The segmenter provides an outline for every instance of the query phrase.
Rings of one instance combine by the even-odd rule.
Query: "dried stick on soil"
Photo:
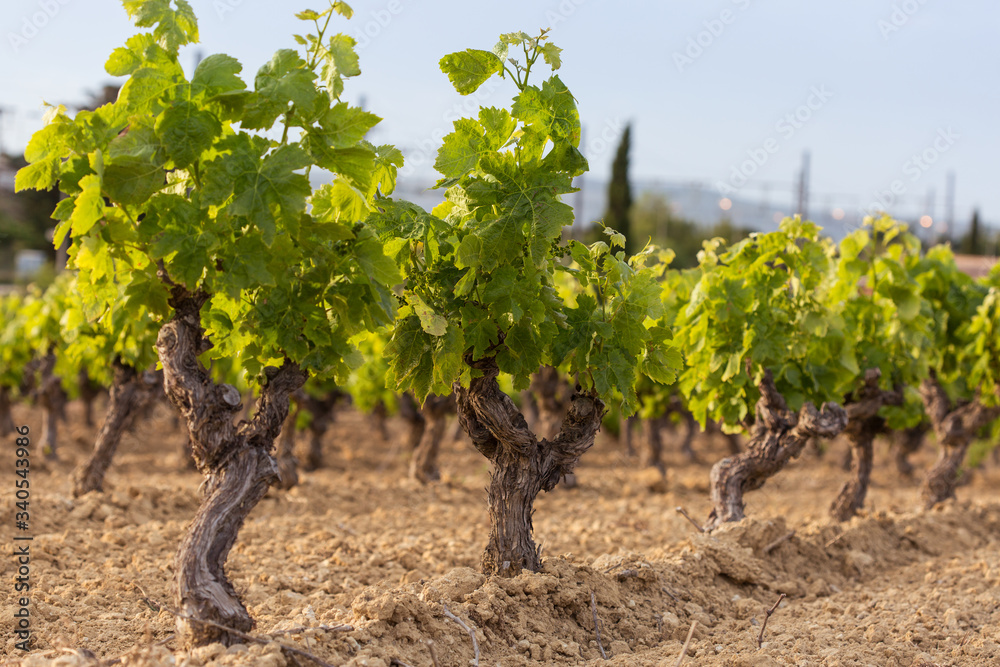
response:
[[[593,591],[591,591],[591,605],[594,621],[596,638],[599,650],[603,659],[607,661],[607,656],[604,650],[602,643],[598,618],[597,616],[596,601]]]
[[[124,656],[120,656],[112,659],[101,661],[99,663],[101,667],[110,667],[121,663]],[[175,632],[168,635],[168,636],[150,644],[150,647],[154,647],[164,645],[176,638]],[[0,666],[7,664],[5,663],[0,663]]]
[[[703,527],[695,521],[683,507],[679,506],[675,508],[675,511],[685,517],[700,533],[704,533],[705,531]]]
[[[757,640],[758,650],[762,646],[764,634],[768,620],[786,596],[783,592],[779,597],[779,598],[772,607],[767,611],[760,630]]]
[[[789,540],[795,535],[796,531],[794,529],[776,539],[767,545],[762,549],[762,553],[766,555],[783,543]]]
[[[447,605],[443,605],[444,614],[463,628],[469,635],[472,641],[474,652],[474,666],[479,667],[480,653],[477,639],[474,631],[459,618],[447,609]]]
[[[696,628],[698,623],[697,620],[693,620],[690,628],[675,667],[681,667],[682,664],[686,656]]]
[[[829,548],[835,544],[847,534],[845,531],[834,538],[828,541],[824,546],[824,548]]]
[[[298,634],[310,630],[318,630],[330,632],[348,632],[354,630],[353,626],[344,624],[333,626],[322,625],[311,627],[299,627],[266,633],[273,637],[291,634]]]
[[[405,662],[394,657],[390,662],[390,667],[413,667]]]
[[[434,644],[433,640],[426,640],[425,643],[427,646],[431,655],[432,661],[434,667],[440,667],[440,665],[434,648]]]
[[[209,620],[200,619],[184,614],[165,605],[157,605],[147,598],[143,598],[145,602],[151,606],[155,605],[159,609],[165,610],[176,617],[196,623],[207,625],[223,631],[228,632],[245,640],[264,645],[269,644],[274,639],[263,639]],[[282,650],[294,656],[300,656],[306,658],[323,667],[334,667],[333,665],[308,652],[279,642],[276,642]]]

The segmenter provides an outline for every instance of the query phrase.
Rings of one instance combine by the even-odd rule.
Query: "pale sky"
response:
[[[473,104],[509,105],[513,89],[507,81],[477,101],[459,96],[436,66],[442,55],[467,48],[491,48],[500,33],[552,27],[552,41],[564,49],[561,76],[578,100],[585,129],[585,151],[596,179],[607,176],[618,134],[626,121],[633,121],[632,175],[637,179],[694,180],[738,186],[739,196],[756,194],[763,182],[786,188],[794,179],[804,150],[811,151],[813,200],[867,206],[894,187],[913,203],[935,189],[936,217],[943,211],[946,172],[954,170],[957,182],[956,219],[963,227],[975,205],[988,223],[999,224],[1000,90],[1000,3],[983,0],[848,0],[829,2],[778,0],[641,1],[616,3],[609,0],[477,1],[360,0],[352,3],[356,17],[335,27],[359,40],[362,76],[348,81],[345,97],[385,118],[372,140],[401,146],[416,174],[429,176],[434,151],[455,117],[473,112]],[[107,0],[7,0],[0,12],[0,106],[4,109],[0,139],[5,150],[19,152],[41,122],[41,101],[73,103],[110,80],[102,69],[108,54],[134,32],[119,3]],[[262,0],[190,0],[200,21],[202,44],[183,53],[186,68],[193,66],[195,49],[238,57],[249,80],[276,49],[296,46],[290,36],[305,27],[292,16],[298,10],[324,7],[318,0],[285,3]]]

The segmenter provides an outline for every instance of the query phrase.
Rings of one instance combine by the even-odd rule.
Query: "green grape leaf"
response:
[[[222,125],[214,115],[198,108],[195,104],[181,100],[165,110],[157,120],[155,129],[165,151],[179,169],[190,165],[212,146],[213,140],[222,132]]]
[[[298,217],[305,209],[306,198],[312,193],[307,177],[295,171],[308,165],[310,161],[304,151],[297,145],[291,144],[280,147],[260,160],[254,160],[247,155],[239,162],[240,170],[235,175],[234,196],[227,208],[230,214],[247,217],[263,234],[264,243],[269,246],[277,233],[277,220],[282,220],[286,225],[297,223]]]
[[[186,0],[173,0],[177,10],[170,8],[171,0],[123,0],[123,6],[138,27],[154,27],[153,36],[160,45],[169,52],[176,53],[180,46],[199,41],[197,21],[192,9]]]
[[[98,175],[92,174],[83,178],[80,182],[81,192],[76,196],[72,215],[69,220],[73,237],[85,235],[104,216],[104,201],[101,191],[101,183]]]
[[[192,93],[210,98],[222,94],[245,90],[247,86],[238,75],[242,70],[242,66],[236,58],[223,54],[213,54],[205,58],[198,64],[191,81]]]
[[[446,136],[438,153],[434,166],[436,170],[446,177],[455,178],[463,176],[475,168],[479,160],[481,153],[488,149],[485,145],[483,127],[477,122],[470,119],[460,119],[454,123],[455,131]]]
[[[46,190],[52,188],[56,183],[60,174],[62,162],[57,156],[36,162],[18,170],[15,179],[15,193],[27,189]]]
[[[503,62],[492,52],[474,49],[467,50],[446,55],[440,61],[440,68],[448,77],[457,91],[464,96],[473,93],[487,80],[495,74],[501,73],[503,69]]]
[[[353,38],[342,34],[332,36],[325,54],[325,58],[321,73],[322,78],[332,99],[339,99],[344,87],[343,78],[360,75],[361,71],[359,65],[357,54],[354,49],[356,42]]]
[[[540,48],[545,62],[550,66],[552,70],[558,70],[561,66],[561,55],[562,49],[551,43],[543,43]]]
[[[413,292],[406,292],[404,296],[409,304],[411,309],[418,317],[420,321],[422,329],[427,333],[434,336],[442,336],[446,333],[447,327],[447,320],[436,312],[417,294]]]

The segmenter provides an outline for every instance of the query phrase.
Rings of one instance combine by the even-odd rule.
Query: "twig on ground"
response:
[[[845,536],[846,532],[840,534],[834,538],[828,541],[824,546],[824,548],[829,548],[832,546]]]
[[[594,621],[596,638],[599,650],[603,659],[607,661],[607,656],[603,647],[601,637],[599,623],[597,615],[596,600],[593,591],[591,591],[591,605]]]
[[[613,570],[619,567],[623,564],[624,560],[619,560],[619,561],[603,571],[604,575],[609,573]]]
[[[393,658],[389,663],[390,667],[411,667],[413,666],[397,658]]]
[[[764,620],[763,620],[760,632],[757,638],[758,650],[762,646],[764,634],[768,620],[770,617],[776,610],[782,601],[786,596],[786,594],[782,593],[774,604],[766,613]]]
[[[685,517],[700,533],[704,533],[705,529],[693,519],[683,507],[679,506],[675,508],[675,511]]]
[[[680,604],[681,600],[673,593],[669,589],[662,585],[660,589],[673,599],[676,603]]]
[[[325,624],[313,627],[299,627],[288,629],[268,632],[269,636],[276,637],[282,635],[303,633],[309,630],[316,630],[332,632],[348,632],[354,630],[353,626],[343,624],[335,626],[329,626]]]
[[[776,539],[767,545],[762,549],[762,553],[766,555],[783,543],[791,539],[795,535],[796,531],[794,529]]]
[[[680,667],[682,664],[686,656],[696,628],[698,623],[697,620],[693,620],[685,641],[682,647],[682,650],[679,656],[675,667]]]
[[[425,643],[429,649],[434,667],[440,667],[434,646],[433,640],[426,640]]]
[[[251,642],[266,645],[274,641],[278,644],[282,651],[286,652],[292,656],[300,656],[308,659],[323,667],[334,667],[334,666],[315,655],[306,651],[278,642],[272,639],[265,639],[251,635],[215,622],[203,619],[199,619],[188,615],[164,605],[156,605],[161,609],[179,618],[216,628]]]
[[[121,663],[124,656],[124,655],[111,659],[98,662],[103,667],[110,667]],[[152,647],[164,645],[175,638],[176,634],[172,633],[165,637],[151,644]],[[7,664],[5,663],[0,663],[1,664]]]
[[[474,666],[479,667],[480,653],[475,631],[454,614],[448,610],[447,605],[443,605],[444,613],[446,616],[454,621],[464,629],[469,635],[472,641],[474,652]]]

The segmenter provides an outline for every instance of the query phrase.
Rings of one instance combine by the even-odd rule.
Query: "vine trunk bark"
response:
[[[41,438],[42,452],[45,458],[52,460],[58,459],[57,449],[58,435],[58,423],[60,416],[64,411],[67,398],[66,394],[62,387],[60,378],[54,374],[56,359],[55,351],[50,350],[40,361],[39,368],[40,379],[36,391],[37,401],[43,412],[42,418],[43,422]]]
[[[79,393],[83,408],[84,423],[88,427],[94,426],[93,411],[93,406],[96,399],[102,392],[102,388],[90,378],[87,370],[84,368],[79,371],[77,379]]]
[[[94,449],[87,461],[73,472],[73,496],[78,497],[91,491],[101,491],[106,473],[111,464],[124,432],[130,428],[137,414],[157,396],[157,384],[162,385],[162,373],[143,373],[115,358],[112,365],[113,377],[106,415],[96,438]]]
[[[412,395],[408,392],[404,392],[399,399],[399,415],[407,422],[408,428],[408,449],[413,452],[420,444],[426,425],[426,420],[421,413],[420,409]]]
[[[438,456],[441,442],[444,436],[447,425],[448,416],[455,412],[455,400],[453,395],[445,396],[439,396],[432,394],[426,398],[421,410],[426,425],[419,443],[413,453],[410,464],[409,473],[410,478],[425,484],[441,479],[438,464]]]
[[[374,422],[376,430],[382,442],[387,443],[390,438],[387,425],[388,417],[388,410],[384,401],[379,400],[375,405],[372,411],[372,419]]]
[[[314,471],[324,466],[323,443],[324,438],[330,426],[335,422],[336,416],[335,408],[338,401],[347,395],[337,389],[321,397],[316,397],[302,392],[302,407],[312,416],[308,427],[310,436],[303,469],[308,472]]]
[[[938,441],[940,449],[939,458],[926,475],[921,490],[921,499],[925,508],[929,509],[935,505],[955,496],[959,470],[971,443],[980,429],[1000,416],[1000,407],[985,407],[978,390],[972,401],[953,405],[933,371],[930,377],[923,382],[920,388],[921,397]],[[1000,395],[1000,386],[996,390]]]
[[[10,389],[7,387],[0,387],[0,430],[5,434],[11,433],[15,427],[11,414],[12,402],[10,396]]]
[[[544,438],[553,438],[558,434],[563,418],[568,408],[569,388],[557,369],[551,366],[543,366],[532,376],[530,390],[535,399],[538,415],[538,420],[533,431]]]
[[[901,405],[903,400],[903,390],[898,387],[893,391],[888,391],[878,388],[881,372],[876,368],[866,370],[864,387],[859,391],[857,399],[846,404],[848,423],[844,431],[849,441],[853,454],[852,458],[851,477],[844,485],[831,506],[831,516],[838,521],[847,521],[863,508],[870,480],[873,458],[873,443],[876,436],[885,431],[885,421],[877,414],[883,405]]]
[[[847,414],[841,406],[827,402],[819,411],[810,403],[806,403],[797,414],[790,411],[783,397],[776,389],[771,371],[767,369],[759,383],[760,397],[756,406],[756,420],[745,451],[736,456],[726,458],[713,465],[710,477],[712,510],[705,528],[711,530],[727,522],[738,521],[744,517],[744,494],[763,486],[768,479],[779,472],[793,458],[799,455],[811,436],[834,437],[847,426]]]
[[[637,415],[632,415],[628,417],[623,417],[619,419],[619,442],[627,457],[632,458],[636,457],[636,452],[634,444],[634,428],[639,419]]]
[[[298,469],[298,461],[295,455],[295,448],[297,429],[297,421],[301,406],[298,395],[302,392],[296,392],[295,400],[296,404],[294,411],[289,407],[288,414],[283,423],[277,442],[277,456],[278,480],[274,485],[285,490],[291,489],[299,483]]]
[[[170,303],[176,314],[161,328],[156,345],[163,368],[166,394],[188,423],[195,462],[205,477],[203,502],[184,536],[174,562],[176,608],[185,616],[177,618],[177,637],[186,648],[217,642],[229,645],[244,641],[238,636],[199,621],[211,621],[242,632],[251,630],[254,623],[224,571],[226,559],[246,518],[277,478],[277,466],[271,451],[289,409],[289,397],[304,384],[307,375],[288,359],[280,368],[268,367],[252,421],[233,422],[242,406],[239,392],[231,385],[215,383],[197,358],[211,347],[200,325],[200,309],[209,296],[201,292],[192,293],[173,285]]]
[[[931,427],[928,422],[923,421],[916,426],[897,431],[893,445],[893,456],[896,468],[901,475],[909,477],[913,474],[914,467],[908,457],[917,452],[923,444],[926,436]]]
[[[666,427],[669,421],[669,417],[661,416],[645,420],[643,424],[645,433],[645,438],[647,446],[647,454],[645,464],[649,467],[655,467],[662,474],[666,474],[666,468],[663,459],[663,448],[662,429]]]
[[[497,382],[498,368],[493,356],[474,361],[466,354],[466,363],[483,375],[472,379],[468,389],[455,385],[459,421],[477,449],[491,461],[491,478],[488,494],[490,529],[489,541],[482,558],[482,569],[485,574],[512,577],[524,570],[536,571],[540,570],[540,555],[532,536],[533,503],[539,491],[553,489],[561,477],[572,472],[582,454],[592,446],[606,408],[594,393],[574,393],[558,434],[552,439],[539,439],[528,429],[525,419],[508,396],[501,391]]]

